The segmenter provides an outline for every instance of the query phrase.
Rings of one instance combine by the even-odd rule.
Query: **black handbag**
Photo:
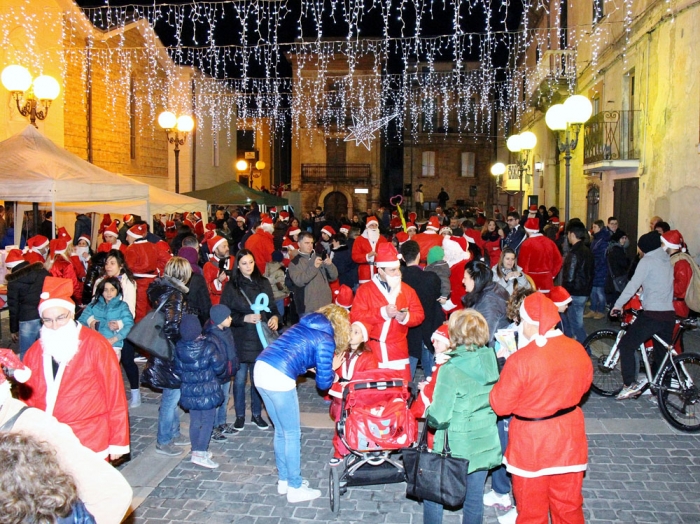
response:
[[[447,429],[444,433],[444,447],[442,452],[431,452],[427,446],[427,434],[428,424],[425,422],[417,447],[403,449],[402,454],[406,477],[406,494],[414,498],[432,501],[450,507],[458,507],[463,505],[466,495],[468,467],[469,463],[467,459],[452,457],[448,441]]]
[[[132,328],[126,338],[135,345],[152,355],[163,359],[170,360],[173,358],[173,345],[164,334],[163,330],[165,326],[165,314],[160,310],[165,303],[165,299],[156,309],[149,312],[137,323]]]

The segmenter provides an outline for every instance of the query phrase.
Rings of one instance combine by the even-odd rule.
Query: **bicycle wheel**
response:
[[[659,408],[663,416],[673,427],[686,432],[695,432],[700,431],[700,355],[691,353],[685,353],[673,359],[676,368],[669,362],[664,368],[660,379],[657,394]]]
[[[605,362],[608,358],[617,339],[618,332],[613,330],[599,330],[588,336],[584,342],[583,345],[591,357],[593,366],[593,380],[591,386],[592,391],[603,396],[613,396],[618,394],[621,390],[623,386],[619,357],[613,367],[606,366]]]

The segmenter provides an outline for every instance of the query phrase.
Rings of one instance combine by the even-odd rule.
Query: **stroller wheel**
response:
[[[337,514],[339,510],[340,500],[340,492],[339,467],[331,467],[329,475],[329,488],[330,508],[332,512]]]

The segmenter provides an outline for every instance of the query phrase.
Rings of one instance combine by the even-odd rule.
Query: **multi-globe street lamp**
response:
[[[9,91],[15,100],[17,109],[22,116],[29,117],[31,124],[37,127],[36,120],[43,120],[47,117],[50,105],[58,96],[60,92],[60,86],[56,79],[48,75],[41,75],[33,79],[30,73],[25,67],[18,65],[9,65],[2,71],[1,80],[4,87]]]
[[[175,160],[175,192],[179,193],[180,180],[179,173],[179,159],[180,147],[185,144],[187,136],[194,128],[195,123],[191,116],[187,115],[176,116],[175,114],[169,111],[164,111],[158,117],[159,126],[164,129],[169,143],[174,144]]]
[[[519,134],[513,135],[508,138],[506,144],[507,148],[513,153],[518,153],[517,162],[519,173],[519,182],[520,208],[523,209],[523,178],[525,173],[529,170],[528,166],[530,153],[537,144],[537,138],[535,134],[529,131],[526,131]]]

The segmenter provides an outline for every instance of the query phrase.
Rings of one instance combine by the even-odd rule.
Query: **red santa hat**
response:
[[[558,217],[554,216],[553,215],[550,219],[550,222],[555,225],[559,225],[560,221]]]
[[[288,212],[286,211],[281,211],[279,215],[279,216],[281,220],[286,222],[289,221],[290,216]]]
[[[670,230],[662,235],[661,240],[664,245],[668,248],[673,249],[679,249],[683,252],[687,252],[684,240],[681,234],[678,230]]]
[[[334,293],[334,303],[346,309],[351,309],[354,298],[354,295],[352,290],[349,286],[342,284]]]
[[[500,214],[500,209],[496,207],[495,209],[494,207],[494,214]]]
[[[123,222],[126,223],[134,219],[133,215],[129,214],[127,214],[123,216]]]
[[[64,238],[57,238],[50,241],[50,246],[49,257],[52,258],[57,254],[64,254],[68,246],[68,241]]]
[[[74,313],[75,311],[75,305],[71,298],[73,291],[73,282],[69,279],[47,276],[44,280],[42,291],[38,308],[39,315],[42,315],[43,311],[49,308],[58,307],[64,308]]]
[[[202,213],[198,211],[193,213],[197,222],[198,222],[202,220]]]
[[[27,240],[26,246],[31,250],[37,252],[41,249],[46,248],[49,244],[49,240],[45,237],[41,235],[35,235]]]
[[[300,234],[301,233],[301,229],[297,226],[293,226],[288,229],[287,234],[289,237]]]
[[[508,212],[515,212],[517,211],[515,207],[514,206],[510,206],[508,210]]]
[[[217,247],[219,246],[224,242],[226,242],[226,239],[222,237],[217,235],[207,240],[207,244],[209,251],[209,253],[214,254]]]
[[[466,237],[451,236],[449,239],[450,240],[457,243],[463,251],[469,253],[468,248],[468,241]]]
[[[166,223],[166,229],[170,230],[171,229],[175,229],[175,222],[171,220],[167,220]],[[116,232],[116,227],[115,230]]]
[[[264,216],[261,220],[261,226],[264,225],[274,225],[272,219],[268,216]]]
[[[546,334],[559,323],[561,319],[556,306],[548,297],[541,293],[535,293],[526,297],[520,307],[520,314],[521,320],[534,325],[538,327],[538,333],[534,339],[538,347],[544,347],[547,342]]]
[[[399,246],[400,246],[410,239],[406,232],[400,231],[395,234],[395,237],[397,241]]]
[[[406,229],[407,231],[411,229],[413,229],[417,231],[417,226],[412,222],[410,221],[406,223]]]
[[[87,234],[83,234],[79,237],[78,241],[83,240],[87,242],[89,247],[91,244],[91,239]]]
[[[105,236],[111,236],[118,237],[119,235],[116,222],[111,222],[103,232],[104,237]]]
[[[373,216],[368,216],[366,219],[366,226],[373,224],[379,225],[378,221],[376,217],[372,215]]]
[[[65,238],[69,241],[73,239],[72,238],[64,226],[60,226],[57,231],[56,238]]]
[[[477,214],[485,214],[484,210],[480,208],[477,208],[476,210]]]
[[[404,227],[403,226],[403,225],[400,218],[396,217],[394,219],[393,217],[390,223],[390,227],[393,229],[396,229]]]
[[[450,341],[448,323],[443,323],[437,328],[431,336],[431,342],[440,342],[444,343],[449,348],[451,343]]]
[[[200,243],[201,247],[202,246],[208,243],[208,241],[216,236],[217,236],[215,231],[206,231],[203,236],[202,240]]]
[[[370,326],[364,322],[360,321],[356,321],[351,324],[353,325],[357,325],[362,333],[363,338],[363,342],[367,342],[369,339],[369,334],[371,331],[371,326]]]
[[[533,204],[532,203],[529,207],[528,211],[531,213],[536,213],[538,210],[537,205]]]
[[[6,257],[5,262],[5,266],[8,268],[13,268],[24,261],[23,254],[21,250],[17,249],[11,249]]]
[[[206,230],[208,231],[212,231],[216,229],[216,224],[213,222],[208,222],[205,227]]]
[[[270,213],[276,214],[277,212],[277,210],[276,205],[275,207],[271,207],[270,209]]]
[[[144,238],[147,234],[147,227],[144,223],[135,225],[128,229],[127,234],[135,238]]]
[[[538,219],[536,218],[530,218],[525,222],[524,229],[529,233],[538,233],[540,229],[540,223]]]
[[[415,223],[415,222],[417,218],[417,214],[414,212],[412,212],[408,214],[408,217],[409,221]]]
[[[548,296],[557,307],[558,308],[571,302],[572,302],[572,298],[568,291],[564,287],[560,286],[553,286],[550,290]]]
[[[383,268],[395,268],[400,267],[400,262],[398,254],[393,244],[386,242],[378,245],[377,254],[375,258],[375,266]]]
[[[337,233],[335,231],[331,226],[327,225],[321,229],[321,233],[324,233],[330,237],[331,237]]]
[[[23,383],[27,381],[31,376],[31,369],[23,364],[11,349],[2,348],[0,351],[0,384],[4,383],[7,377],[2,369],[13,370],[13,375],[16,381]]]
[[[426,229],[430,229],[436,231],[440,230],[440,224],[438,219],[435,215],[429,218],[429,220]]]
[[[347,224],[342,224],[339,229],[339,232],[344,234],[346,235],[350,232],[351,226]]]

